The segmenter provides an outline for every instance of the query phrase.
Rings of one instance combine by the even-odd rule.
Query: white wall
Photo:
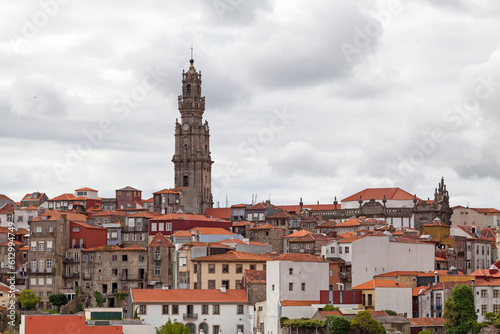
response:
[[[169,314],[162,314],[162,305],[151,304],[146,306],[146,314],[139,315],[140,319],[145,323],[151,325],[150,334],[156,334],[155,328],[163,326],[169,319],[173,322],[176,320],[185,324],[190,323],[196,324],[198,334],[200,324],[204,322],[208,324],[209,333],[212,333],[212,325],[219,325],[224,333],[236,333],[237,325],[244,325],[244,334],[250,334],[253,330],[253,306],[244,305],[244,314],[237,314],[237,304],[220,304],[220,315],[212,314],[212,305],[218,303],[210,303],[208,314],[202,314],[202,308],[201,304],[193,304],[193,313],[198,313],[198,319],[194,321],[187,321],[183,319],[183,314],[187,313],[186,304],[179,304],[179,315],[172,315],[172,306],[169,305]]]
[[[375,310],[378,311],[386,310],[388,309],[404,315],[408,317],[412,317],[412,290],[410,287],[406,288],[400,287],[395,288],[375,288]]]
[[[370,280],[376,275],[397,270],[404,271],[429,271],[434,270],[435,257],[433,244],[421,243],[420,244],[412,243],[390,242],[388,236],[368,236],[352,242],[351,256],[352,284],[353,287]]]

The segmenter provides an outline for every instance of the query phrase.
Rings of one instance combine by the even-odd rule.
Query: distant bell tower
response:
[[[176,120],[175,131],[175,152],[172,159],[174,164],[175,182],[175,188],[188,187],[197,193],[197,201],[198,213],[203,213],[207,208],[211,208],[213,204],[211,189],[211,170],[213,162],[211,158],[209,140],[209,127],[207,121],[203,122],[203,115],[205,108],[205,97],[201,95],[201,71],[197,73],[194,64],[194,60],[190,58],[190,66],[187,72],[182,72],[182,94],[178,98],[178,108],[181,115],[181,123]]]

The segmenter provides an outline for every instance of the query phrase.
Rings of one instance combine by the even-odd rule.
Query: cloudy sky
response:
[[[453,204],[500,208],[500,34],[500,3],[496,1],[423,1],[244,0],[106,1],[41,0],[37,2],[3,1],[0,6],[0,192],[18,201],[28,192],[41,191],[52,197],[86,186],[98,189],[100,197],[114,197],[114,190],[129,185],[142,190],[145,200],[156,190],[173,187],[173,167],[174,129],[182,70],[188,68],[192,42],[196,69],[201,70],[206,104],[205,118],[210,124],[213,165],[213,191],[216,204],[251,202],[254,193],[259,201],[270,198],[274,204],[296,204],[301,196],[305,203],[330,203],[369,187],[399,187],[424,199],[430,198],[443,175]]]

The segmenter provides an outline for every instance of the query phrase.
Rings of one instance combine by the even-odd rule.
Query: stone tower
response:
[[[207,121],[203,122],[203,115],[205,108],[205,97],[201,97],[201,72],[196,72],[193,59],[191,59],[189,69],[185,73],[183,69],[182,90],[182,94],[178,98],[178,108],[181,115],[181,123],[176,120],[175,133],[175,151],[172,161],[174,163],[175,183],[175,188],[182,188],[189,187],[189,191],[185,191],[186,195],[190,193],[197,198],[190,199],[190,202],[196,201],[198,210],[198,213],[203,213],[207,208],[211,208],[213,204],[211,189],[211,170],[213,162],[211,159],[209,140],[209,127]]]

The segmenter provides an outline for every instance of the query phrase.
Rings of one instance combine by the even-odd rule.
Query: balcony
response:
[[[63,263],[78,263],[80,262],[79,259],[71,258],[65,258],[64,260],[63,258]]]
[[[342,279],[351,281],[351,272],[339,272],[339,277]]]
[[[183,320],[197,320],[198,318],[198,314],[196,313],[184,313],[183,316]]]
[[[64,273],[63,276],[63,278],[78,278],[80,277],[80,273]]]

